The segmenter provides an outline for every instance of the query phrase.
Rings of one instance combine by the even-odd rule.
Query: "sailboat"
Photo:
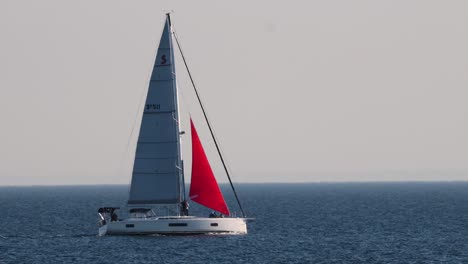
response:
[[[179,43],[177,36],[173,30],[170,14],[167,13],[165,22],[148,88],[136,150],[128,201],[126,207],[126,218],[121,217],[121,211],[119,207],[103,207],[98,210],[99,218],[99,235],[135,235],[158,234],[169,235],[192,234],[247,234],[247,220],[237,194],[209,122],[198,92],[195,86]],[[173,40],[177,44],[205,118],[208,127],[223,165],[241,212],[241,216],[237,217],[230,212],[212,170],[192,119],[190,119],[192,148],[192,172],[189,199],[213,211],[206,217],[191,216],[188,209],[189,203],[186,196],[183,163],[181,155],[181,134],[179,123],[178,92],[177,90]]]

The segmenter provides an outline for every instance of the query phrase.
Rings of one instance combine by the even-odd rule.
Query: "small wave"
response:
[[[79,238],[84,237],[95,237],[99,235],[97,233],[93,233],[91,234],[81,234],[68,236],[71,237]]]
[[[66,235],[62,234],[48,235],[5,235],[0,235],[0,239],[16,238],[31,239],[40,239],[49,238],[47,239],[56,238],[75,238],[90,237],[94,237],[98,235],[94,234],[86,234]]]

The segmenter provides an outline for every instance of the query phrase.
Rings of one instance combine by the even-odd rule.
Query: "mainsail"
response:
[[[190,190],[189,195],[190,199],[200,204],[217,211],[225,215],[230,215],[229,211],[215,178],[212,170],[205,153],[192,120],[190,120],[191,126],[192,148],[192,172]]]
[[[181,188],[182,174],[182,163],[180,155],[180,143],[178,119],[176,81],[170,19],[168,14],[160,42],[151,77],[137,145],[128,204],[179,204],[183,199]]]

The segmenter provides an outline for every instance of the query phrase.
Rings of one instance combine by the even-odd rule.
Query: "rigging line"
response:
[[[184,64],[186,68],[193,87],[195,91],[198,100],[206,121],[210,132],[221,160],[222,163],[230,184],[233,191],[238,204],[242,214],[242,217],[245,217],[245,214],[241,204],[234,186],[229,173],[225,162],[220,150],[220,148],[218,144],[214,135],[214,133],[209,121],[202,102],[189,69],[187,63],[177,36],[174,29],[173,34],[182,57]]]

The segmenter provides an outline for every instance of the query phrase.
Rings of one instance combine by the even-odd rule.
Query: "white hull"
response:
[[[119,221],[109,222],[99,228],[99,235],[148,235],[152,234],[175,235],[204,234],[213,234],[217,233],[222,234],[247,234],[247,228],[246,223],[247,219],[243,218],[211,218],[174,216],[176,217],[148,218],[132,218]]]

